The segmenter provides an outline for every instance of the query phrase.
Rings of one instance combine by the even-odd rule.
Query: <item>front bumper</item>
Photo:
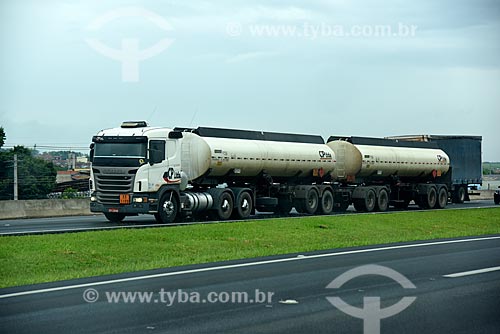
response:
[[[137,203],[114,205],[106,205],[96,202],[90,202],[90,212],[109,213],[107,212],[113,213],[136,214],[143,214],[152,213],[156,212],[149,203]]]

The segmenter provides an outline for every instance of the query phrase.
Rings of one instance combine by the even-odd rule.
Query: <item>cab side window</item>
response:
[[[150,143],[150,149],[149,153],[150,155],[150,159],[149,159],[151,164],[161,163],[165,158],[165,141],[161,140],[151,140]]]

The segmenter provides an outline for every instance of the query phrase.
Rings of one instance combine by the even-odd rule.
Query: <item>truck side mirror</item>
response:
[[[89,158],[90,162],[93,162],[94,154],[94,150],[95,144],[93,143],[90,144],[90,149]]]

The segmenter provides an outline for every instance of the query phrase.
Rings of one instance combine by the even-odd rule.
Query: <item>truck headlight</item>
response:
[[[96,202],[97,200],[98,199],[94,196],[91,196],[90,199],[91,202]]]
[[[134,199],[133,197],[133,202],[136,203],[143,203],[148,201],[148,198],[146,197],[135,197]]]

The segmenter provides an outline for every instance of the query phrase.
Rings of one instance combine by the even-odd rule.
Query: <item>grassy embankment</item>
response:
[[[46,235],[0,237],[0,287],[12,286],[141,270],[271,255],[397,242],[492,234],[500,234],[500,208],[433,211],[429,212],[401,212],[379,215],[322,216],[287,219],[254,220],[245,222],[172,227],[168,228],[137,229]]]

